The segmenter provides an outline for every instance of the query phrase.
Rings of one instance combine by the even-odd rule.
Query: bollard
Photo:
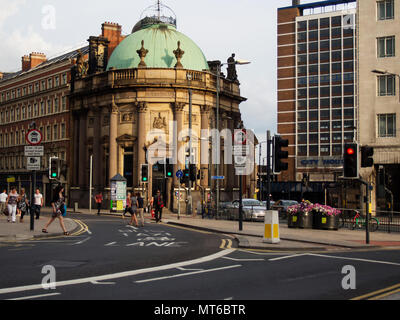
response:
[[[279,215],[278,211],[273,211],[271,210],[266,212],[265,219],[265,229],[263,242],[265,243],[276,244],[280,243],[279,221]]]

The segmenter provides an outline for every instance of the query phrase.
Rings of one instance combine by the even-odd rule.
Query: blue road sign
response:
[[[212,180],[223,180],[226,178],[223,176],[212,176]]]
[[[180,170],[176,173],[176,177],[179,179],[181,179],[182,178],[184,174],[182,170]]]

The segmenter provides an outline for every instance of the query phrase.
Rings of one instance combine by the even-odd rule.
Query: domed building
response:
[[[108,23],[103,25],[103,34],[99,37],[89,37],[89,63],[78,60],[73,73],[70,99],[73,126],[72,169],[72,187],[70,193],[71,203],[77,202],[80,206],[87,207],[91,172],[94,192],[102,191],[107,200],[113,200],[109,181],[119,174],[126,179],[128,191],[139,192],[149,201],[157,189],[162,191],[167,207],[176,212],[178,205],[176,196],[180,182],[175,173],[188,167],[189,162],[196,165],[195,177],[190,189],[187,182],[183,184],[181,200],[182,212],[186,210],[186,199],[192,197],[194,207],[201,201],[215,200],[217,188],[221,201],[230,201],[238,196],[239,181],[231,161],[224,156],[224,139],[220,148],[221,163],[218,168],[214,164],[212,152],[213,139],[207,137],[214,128],[234,130],[243,127],[239,106],[246,99],[241,96],[238,81],[232,66],[227,76],[220,73],[220,85],[217,87],[217,73],[221,65],[220,61],[208,62],[202,51],[193,40],[177,30],[175,15],[163,15],[158,2],[154,15],[144,14],[128,36],[122,37],[120,25]],[[244,189],[249,196],[254,196],[255,180],[254,174],[246,178]],[[174,164],[173,178],[166,179],[164,169],[165,158]],[[143,184],[140,168],[145,164],[149,165],[149,181]],[[217,184],[211,177],[217,174],[226,178]],[[108,209],[111,202],[105,201]]]

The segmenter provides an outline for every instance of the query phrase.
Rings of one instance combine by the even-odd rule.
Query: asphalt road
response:
[[[400,255],[398,250],[364,251],[349,251],[322,253],[284,253],[235,250],[235,243],[227,235],[207,233],[153,223],[139,229],[126,226],[119,218],[77,216],[89,229],[80,235],[67,238],[60,238],[14,244],[0,244],[0,299],[61,300],[80,300],[84,299],[109,300],[267,300],[308,300],[368,298],[380,297],[388,293],[393,293],[400,288]],[[50,286],[55,279],[57,283],[54,289],[44,289],[41,282]],[[350,288],[343,288],[343,283],[354,286]],[[55,272],[44,268],[49,265]]]

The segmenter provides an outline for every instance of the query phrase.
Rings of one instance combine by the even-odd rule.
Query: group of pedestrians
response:
[[[6,214],[8,222],[16,223],[18,214],[20,217],[20,223],[23,223],[25,215],[28,214],[29,208],[31,213],[31,214],[35,214],[37,220],[40,218],[40,211],[43,206],[43,196],[40,192],[40,189],[36,189],[34,196],[34,203],[30,208],[30,202],[26,194],[25,188],[21,188],[20,193],[18,193],[16,186],[11,186],[9,194],[5,188],[0,195],[0,214]]]
[[[132,195],[132,193],[128,192],[127,197],[127,201],[125,210],[123,214],[123,218],[126,218],[125,217],[128,212],[131,216],[131,220],[129,224],[129,225],[134,226],[134,222],[136,227],[140,227],[139,223],[139,219],[140,221],[141,227],[144,227],[144,200],[141,196],[140,193],[135,194],[137,195]]]

